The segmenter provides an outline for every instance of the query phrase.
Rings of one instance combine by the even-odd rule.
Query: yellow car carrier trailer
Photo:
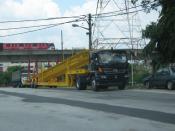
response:
[[[91,51],[85,50],[65,60],[61,63],[55,66],[43,71],[38,74],[34,75],[30,80],[30,83],[33,88],[40,86],[51,87],[65,87],[69,88],[74,86],[78,89],[81,90],[85,90],[88,84],[89,85],[90,85],[95,92],[101,88],[107,88],[110,86],[119,86],[119,89],[124,89],[128,81],[128,67],[127,56],[125,52],[124,51],[112,50],[107,50]]]

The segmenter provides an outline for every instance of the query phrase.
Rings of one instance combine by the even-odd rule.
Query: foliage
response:
[[[147,13],[151,11],[149,10],[158,10],[156,9],[160,6],[160,2],[163,0],[142,0],[141,2],[138,0],[131,0],[131,1],[135,6],[135,4],[140,2],[140,3]]]
[[[152,58],[152,62],[153,66],[157,66],[161,64],[175,63],[175,56],[174,58],[175,53],[175,43],[174,45],[175,37],[175,0],[142,0],[142,2],[141,2],[144,9],[148,12],[152,10],[161,10],[160,13],[158,21],[155,23],[151,23],[149,26],[148,24],[146,28],[142,33],[144,38],[150,39],[150,40],[149,44],[145,47],[144,51],[147,57]],[[139,1],[137,0],[133,0],[133,4],[134,4]]]
[[[14,72],[21,69],[21,67],[19,66],[11,66],[13,67],[8,67],[6,72],[1,72],[0,75],[0,85],[8,85],[11,81],[12,72]]]
[[[150,75],[150,69],[147,67],[143,65],[134,64],[133,67],[133,81],[136,83],[142,83],[144,78],[145,78],[145,77]],[[131,82],[131,76],[129,81]],[[131,64],[130,66],[130,71],[131,69]],[[130,72],[131,74],[131,71]]]

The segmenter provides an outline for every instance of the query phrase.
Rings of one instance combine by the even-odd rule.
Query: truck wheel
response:
[[[125,84],[122,84],[118,86],[119,91],[120,90],[124,90],[125,88]]]
[[[76,88],[79,90],[86,90],[87,87],[86,83],[85,78],[81,77],[82,76],[77,76],[76,81]]]
[[[173,90],[173,84],[170,80],[167,84],[167,88],[170,90]]]
[[[96,85],[96,81],[95,78],[92,78],[91,86],[92,86],[93,91],[98,91],[99,89],[100,88]]]

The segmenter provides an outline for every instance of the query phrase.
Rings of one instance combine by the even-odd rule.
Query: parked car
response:
[[[166,88],[170,90],[174,89],[175,87],[175,67],[165,67],[167,68],[162,68],[160,69],[155,73],[145,78],[144,79],[143,81],[145,86],[147,87],[145,88],[161,87]]]

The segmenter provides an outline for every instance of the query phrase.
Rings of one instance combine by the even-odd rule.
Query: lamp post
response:
[[[87,32],[89,33],[87,33],[89,37],[89,50],[93,49],[92,48],[92,21],[91,23],[92,17],[90,13],[88,16],[87,24],[88,22],[88,28],[86,27],[81,26],[76,24],[72,24],[73,27],[78,27],[82,28],[89,31]]]

